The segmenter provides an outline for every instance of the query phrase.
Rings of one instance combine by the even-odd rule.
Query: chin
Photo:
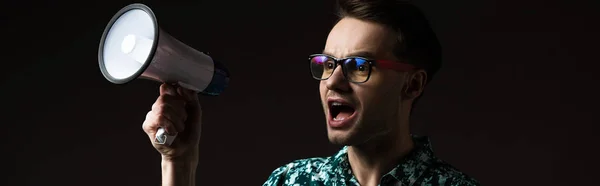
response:
[[[328,129],[328,138],[331,144],[338,145],[346,146],[350,146],[355,145],[358,140],[358,136],[356,134],[353,130],[337,130],[329,128]]]

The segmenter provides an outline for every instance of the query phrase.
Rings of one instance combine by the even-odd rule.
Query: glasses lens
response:
[[[310,60],[310,64],[311,72],[314,78],[322,80],[326,79],[330,77],[335,67],[335,63],[334,60],[327,56],[321,55],[317,55],[319,56],[313,56]]]
[[[369,62],[365,59],[359,58],[349,58],[344,60],[344,67],[348,77],[350,81],[357,82],[363,82],[367,81],[368,78],[370,73],[370,66]]]

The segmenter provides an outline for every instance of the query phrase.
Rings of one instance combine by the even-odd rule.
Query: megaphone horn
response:
[[[155,14],[147,5],[136,3],[124,7],[113,16],[103,33],[99,48],[98,57],[100,69],[104,77],[109,81],[115,84],[124,84],[138,78],[152,80],[164,83],[175,84],[188,89],[193,90],[205,95],[217,96],[226,88],[229,82],[229,73],[222,63],[215,60],[207,54],[198,51],[174,38],[159,27]],[[170,144],[176,136],[167,136],[163,128],[158,131],[156,138],[157,143]]]

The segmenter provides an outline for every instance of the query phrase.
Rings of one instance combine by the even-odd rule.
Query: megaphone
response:
[[[126,6],[117,12],[112,18],[106,27],[101,38],[98,54],[99,66],[104,77],[109,81],[115,84],[124,84],[138,78],[153,80],[163,83],[176,84],[182,87],[199,92],[200,94],[217,96],[226,88],[229,82],[229,73],[222,63],[215,60],[207,54],[198,51],[174,38],[159,27],[155,14],[147,5],[135,3]],[[167,135],[163,129],[159,128],[156,137],[156,143],[170,145],[176,136]]]

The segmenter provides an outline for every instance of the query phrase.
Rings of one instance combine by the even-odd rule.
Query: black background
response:
[[[414,132],[431,136],[435,151],[442,158],[487,185],[595,185],[598,172],[597,101],[598,25],[598,1],[484,0],[478,1],[456,0],[452,1],[414,0],[428,15],[444,47],[445,63],[441,71],[428,88],[413,117]],[[121,86],[112,84],[105,80],[98,68],[97,51],[102,31],[114,13],[132,1],[12,1],[2,2],[1,20],[2,44],[1,90],[2,108],[3,167],[13,174],[4,174],[3,185],[157,185],[160,181],[160,156],[151,146],[140,126],[158,94],[158,84],[142,80]],[[199,167],[197,173],[197,185],[261,185],[273,169],[295,159],[330,155],[339,149],[327,143],[325,124],[318,96],[318,82],[310,78],[305,59],[308,55],[322,50],[327,35],[334,22],[333,1],[285,1],[265,0],[261,1],[200,1],[181,3],[162,1],[140,1],[151,7],[157,15],[161,27],[175,37],[199,50],[208,51],[230,69],[232,76],[230,87],[220,97],[202,97],[204,120]]]

